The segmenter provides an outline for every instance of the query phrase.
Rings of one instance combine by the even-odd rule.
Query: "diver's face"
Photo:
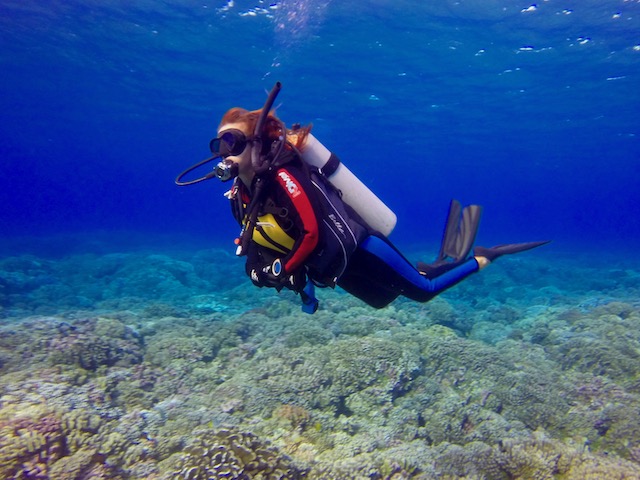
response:
[[[245,139],[249,136],[245,130],[246,126],[241,123],[230,123],[222,126],[218,131],[218,138],[223,138],[226,133],[229,138],[232,134],[237,137],[238,137],[238,132],[244,134],[244,148],[240,151],[236,153],[232,147],[231,154],[225,156],[225,161],[236,163],[239,169],[239,174],[243,175],[251,172],[251,160],[252,144]],[[240,138],[236,138],[236,142],[243,141]]]

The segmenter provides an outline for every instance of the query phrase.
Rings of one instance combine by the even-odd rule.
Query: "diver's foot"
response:
[[[493,261],[502,255],[518,253],[544,245],[551,241],[538,241],[536,242],[531,242],[499,245],[489,248],[478,246],[474,248],[473,253],[475,257],[483,257],[490,261]]]
[[[483,256],[474,256],[474,258],[478,264],[478,270],[482,270],[483,269],[491,263],[491,261],[487,258]]]

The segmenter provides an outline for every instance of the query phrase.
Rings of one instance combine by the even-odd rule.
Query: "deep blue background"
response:
[[[233,105],[259,109],[275,80],[284,82],[277,112],[286,123],[314,123],[314,134],[330,148],[399,215],[399,224],[392,237],[401,246],[437,245],[450,197],[486,206],[479,243],[554,238],[556,248],[597,249],[639,245],[640,229],[640,4],[621,1],[545,1],[536,5],[509,0],[337,2],[302,0],[270,3],[177,0],[136,2],[0,0],[0,230],[4,240],[69,234],[85,238],[102,234],[139,243],[169,238],[228,246],[237,232],[222,194],[227,187],[216,182],[180,189],[172,183],[178,172],[208,155],[208,143],[222,114]]]

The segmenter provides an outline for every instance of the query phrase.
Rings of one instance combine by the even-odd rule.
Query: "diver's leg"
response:
[[[431,278],[421,275],[425,283],[421,284],[413,283],[413,288],[407,288],[403,295],[416,301],[424,302],[429,300],[446,290],[454,286],[472,274],[478,272],[482,266],[474,256],[464,261],[457,263],[454,267],[435,277]]]
[[[376,259],[378,263],[386,265],[385,282],[397,295],[403,295],[414,300],[423,302],[429,300],[443,291],[453,286],[465,278],[479,270],[478,262],[473,258],[461,262],[454,267],[434,278],[429,278],[423,275],[386,239],[374,236],[370,236],[362,242],[359,248],[365,251],[371,256]]]
[[[499,257],[503,255],[519,253],[525,251],[547,244],[550,241],[537,241],[524,243],[499,245],[490,248],[480,247],[475,247],[473,252],[474,256],[467,260],[459,262],[455,262],[453,268],[447,266],[446,270],[442,269],[437,276],[433,276],[434,270],[426,273],[420,272],[429,282],[428,288],[435,292],[428,299],[460,282],[462,280],[472,274],[482,269]],[[421,301],[425,301],[424,287],[414,282],[418,289],[416,290],[408,290],[402,294],[408,297]]]
[[[393,270],[384,262],[366,250],[359,248],[351,255],[347,268],[338,280],[337,284],[347,292],[363,301],[374,308],[382,308],[386,306],[396,299],[400,293],[398,289],[394,287],[394,282],[388,280],[394,275]]]
[[[349,263],[349,267],[337,284],[375,308],[382,308],[401,295],[420,302],[425,302],[455,285],[488,264],[492,260],[504,254],[516,253],[540,246],[548,242],[533,242],[522,244],[512,244],[489,248],[477,247],[474,252],[477,256],[464,260],[448,264],[446,269],[441,269],[436,277],[416,270],[412,265],[390,241],[383,237],[369,236],[359,246]]]

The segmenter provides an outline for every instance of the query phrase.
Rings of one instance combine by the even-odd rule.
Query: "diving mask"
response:
[[[229,129],[222,132],[219,137],[213,139],[210,143],[210,149],[212,153],[223,159],[216,166],[214,170],[215,176],[220,180],[225,182],[234,178],[238,175],[238,164],[227,159],[227,157],[241,155],[245,150],[249,142],[245,134],[241,130],[235,129]]]
[[[219,137],[212,139],[209,146],[212,153],[225,158],[229,156],[236,156],[242,154],[249,142],[245,134],[241,131],[237,129],[229,129],[221,133]]]

